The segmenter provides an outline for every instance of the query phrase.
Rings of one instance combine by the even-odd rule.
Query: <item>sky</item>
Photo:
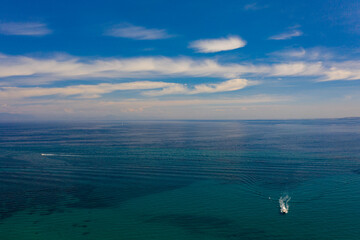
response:
[[[179,1],[163,0],[125,0],[117,1],[101,0],[43,1],[1,0],[0,17],[0,120],[158,120],[193,119],[222,120],[245,119],[291,119],[360,117],[360,0],[313,0],[293,1],[283,0],[261,1],[238,0],[234,1],[206,0]]]

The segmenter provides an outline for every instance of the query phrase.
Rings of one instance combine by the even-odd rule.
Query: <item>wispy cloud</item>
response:
[[[210,39],[205,39],[194,41],[190,43],[189,47],[195,49],[195,51],[202,53],[211,53],[223,51],[227,51],[237,49],[245,46],[246,45],[246,41],[237,36],[230,36],[226,38]]]
[[[227,81],[216,84],[204,84],[196,85],[193,91],[191,91],[192,94],[201,93],[208,93],[223,92],[234,91],[242,89],[249,85],[250,85],[250,81],[249,81],[245,79],[232,79]]]
[[[104,94],[116,91],[135,90],[140,90],[159,89],[161,90],[147,91],[142,92],[145,95],[152,96],[156,96],[176,94],[184,94],[191,95],[205,93],[226,92],[240,90],[253,83],[245,79],[234,79],[216,84],[202,84],[196,85],[190,88],[183,84],[154,81],[139,81],[114,84],[104,83],[93,85],[76,85],[65,87],[52,87],[54,88],[46,87],[0,87],[0,99],[17,99],[33,97],[57,95],[62,96],[72,96],[78,98],[98,98]]]
[[[139,90],[154,89],[161,88],[170,87],[178,84],[172,83],[161,82],[141,81],[136,81],[136,82],[113,84],[104,83],[93,85],[76,85],[65,87],[56,87],[52,88],[46,87],[4,87],[0,88],[0,98],[5,98],[9,99],[14,98],[23,98],[43,96],[57,95],[64,96],[74,96],[80,98],[98,98],[103,94],[110,93],[115,91],[124,90]]]
[[[4,23],[0,23],[0,34],[9,35],[14,35],[33,36],[42,36],[50,34],[52,32],[47,26],[45,23],[35,22],[2,22]]]
[[[322,61],[317,58],[313,60],[304,58],[300,60],[295,60],[286,58],[279,62],[270,64],[230,63],[222,63],[213,59],[153,57],[123,58],[103,58],[93,59],[70,56],[56,56],[45,58],[38,58],[23,56],[0,55],[0,75],[2,86],[8,85],[13,86],[19,84],[33,85],[60,80],[81,79],[85,80],[102,78],[111,79],[118,81],[122,79],[142,79],[140,78],[153,79],[179,77],[207,77],[227,79],[233,79],[283,76],[300,77],[304,76],[311,77],[315,80],[353,80],[360,79],[359,71],[360,67],[360,62],[356,60],[343,62],[337,62],[326,60]]]
[[[266,67],[258,66],[235,64],[221,64],[214,60],[208,59],[175,58],[159,57],[120,58],[103,58],[88,60],[90,59],[68,56],[56,56],[48,58],[36,58],[24,56],[12,56],[0,54],[0,78],[9,77],[32,77],[37,81],[52,81],[70,79],[101,78],[145,78],[174,77],[178,76],[207,77],[235,78],[240,75],[245,73],[266,71]]]
[[[359,80],[360,78],[360,61],[344,61],[346,62],[336,63],[332,64],[329,68],[325,73],[326,77],[320,80],[321,81],[325,81],[346,80]]]
[[[147,28],[140,26],[136,26],[131,24],[125,23],[121,24],[115,25],[109,29],[105,31],[105,35],[116,37],[127,38],[137,40],[148,40],[165,39],[173,37],[173,35],[168,34],[166,30],[164,29],[155,29]]]
[[[254,2],[255,3],[250,3],[245,5],[244,8],[244,10],[248,10],[246,11],[252,10],[254,11],[263,9],[268,7],[268,5],[259,5],[258,3]]]
[[[251,82],[245,79],[233,79],[226,81],[216,84],[200,84],[193,86],[195,87],[189,88],[184,85],[176,85],[170,86],[161,90],[155,91],[151,91],[145,92],[145,95],[154,96],[166,95],[171,94],[190,94],[188,95],[196,94],[207,93],[226,92],[239,90],[244,88],[250,85],[255,84],[255,82]]]
[[[314,62],[310,63],[302,62],[293,62],[289,63],[284,63],[276,64],[272,66],[270,75],[273,76],[319,76],[324,74],[325,69],[322,64],[321,62]]]
[[[274,52],[269,54],[277,57],[286,58],[302,58],[306,56],[307,52],[304,48],[297,48],[295,49],[287,49],[279,51]]]
[[[295,26],[288,29],[290,30],[270,37],[269,38],[269,39],[274,40],[285,40],[300,36],[304,35],[302,34],[304,33],[297,28],[300,26]]]
[[[272,56],[279,57],[281,61],[293,62],[293,64],[277,64],[275,68],[277,73],[273,75],[285,73],[289,74],[292,72],[296,75],[298,71],[306,71],[310,75],[317,75],[321,76],[316,81],[327,81],[350,80],[360,80],[360,61],[356,60],[342,61],[338,61],[341,59],[350,59],[344,51],[340,54],[333,50],[320,47],[306,49],[298,48],[288,49],[271,53]],[[301,64],[301,62],[312,63],[312,65],[308,64],[306,66]],[[297,63],[294,62],[295,59]]]
[[[290,60],[290,61],[295,59],[299,60],[299,59],[307,61],[326,61],[334,59],[335,53],[331,50],[324,48],[318,47],[305,49],[301,47],[297,48],[292,48],[278,51],[268,54],[282,59],[280,60]],[[339,59],[339,56],[337,56],[337,59]]]
[[[242,64],[234,63],[222,64],[212,59],[173,58],[159,57],[122,58],[116,59],[112,58],[104,59],[92,59],[72,57],[34,58],[22,56],[16,56],[0,55],[0,78],[13,77],[10,84],[15,84],[14,77],[23,77],[32,78],[32,83],[36,84],[53,81],[71,79],[109,78],[110,79],[139,78],[152,78],[188,76],[193,77],[215,77],[219,78],[232,79],[244,77],[248,75],[257,76],[302,76],[312,74],[320,74],[308,69],[314,69],[314,63],[298,62],[281,63],[270,65],[261,64],[263,65]],[[31,83],[28,78],[27,85]]]

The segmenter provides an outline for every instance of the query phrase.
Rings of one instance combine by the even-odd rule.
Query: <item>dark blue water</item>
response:
[[[146,122],[51,123],[0,123],[0,240],[27,239],[359,239],[360,229],[360,119],[334,119],[330,120],[265,121],[168,121]],[[290,196],[288,215],[281,215],[279,209],[279,197]]]

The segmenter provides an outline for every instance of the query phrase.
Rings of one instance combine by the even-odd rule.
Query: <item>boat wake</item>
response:
[[[41,153],[41,156],[53,156],[68,157],[77,157],[81,155],[66,154],[59,154],[45,153]]]
[[[280,212],[282,214],[287,214],[289,210],[289,205],[288,203],[291,199],[292,198],[287,195],[285,196],[283,198],[283,196],[279,198]]]

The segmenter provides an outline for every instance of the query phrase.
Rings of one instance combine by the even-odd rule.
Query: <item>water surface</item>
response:
[[[181,121],[74,123],[0,123],[0,240],[24,239],[214,239],[358,239],[360,232],[360,211],[357,206],[360,202],[360,119],[336,119],[332,120],[264,121]],[[279,197],[290,196],[288,215],[279,215]]]

